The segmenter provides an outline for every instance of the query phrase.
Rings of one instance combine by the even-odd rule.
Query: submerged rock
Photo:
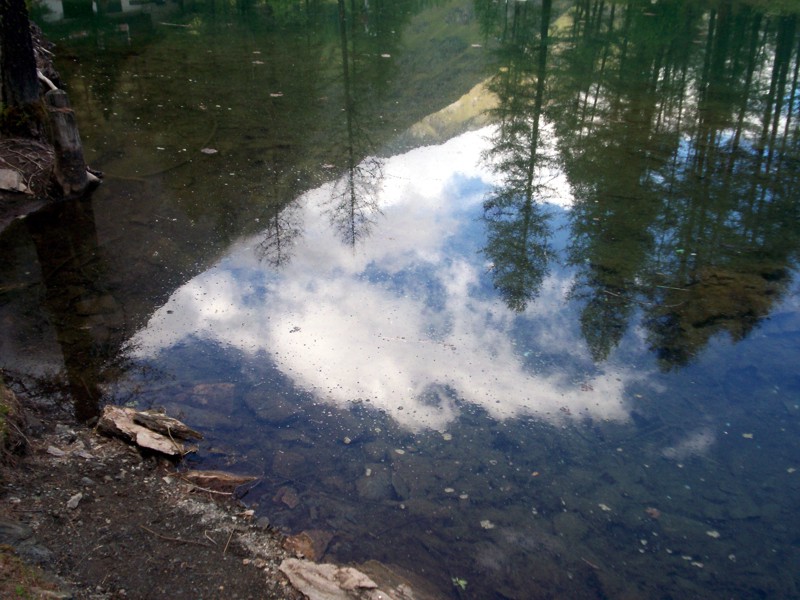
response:
[[[307,530],[296,535],[288,536],[284,542],[283,547],[297,556],[317,561],[323,557],[333,537],[333,533],[322,530]]]

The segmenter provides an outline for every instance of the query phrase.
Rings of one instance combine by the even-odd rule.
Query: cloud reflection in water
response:
[[[236,348],[256,359],[265,355],[300,388],[339,406],[366,399],[409,429],[445,429],[466,402],[484,408],[492,417],[503,419],[530,413],[554,420],[585,416],[622,420],[628,418],[622,391],[632,375],[622,370],[599,372],[592,364],[573,316],[564,313],[571,275],[557,269],[544,280],[539,297],[522,315],[510,311],[491,288],[480,248],[479,214],[494,176],[479,163],[488,130],[465,134],[441,146],[421,148],[387,160],[378,203],[383,214],[375,225],[373,236],[354,247],[341,243],[323,211],[331,196],[331,185],[310,191],[298,200],[304,227],[303,239],[297,241],[292,259],[278,272],[258,260],[257,237],[239,242],[217,265],[182,286],[131,341],[133,355],[151,359],[189,337]],[[535,368],[529,357],[543,352],[558,357],[559,370]],[[519,327],[532,327],[538,348],[519,348]]]

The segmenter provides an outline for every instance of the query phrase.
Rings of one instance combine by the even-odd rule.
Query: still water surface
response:
[[[66,204],[16,223],[2,234],[2,365],[17,384],[75,399],[75,412],[88,419],[104,402],[163,407],[208,434],[192,464],[257,474],[264,479],[244,499],[288,534],[311,530],[325,558],[344,561],[382,560],[424,577],[446,597],[497,598],[787,598],[800,596],[800,472],[800,298],[798,287],[798,16],[789,3],[765,13],[757,2],[407,2],[358,4],[341,2],[193,3],[108,8],[97,16],[41,11],[79,118],[90,160],[108,179],[87,203]]]

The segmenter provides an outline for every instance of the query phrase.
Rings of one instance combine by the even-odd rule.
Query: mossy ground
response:
[[[37,567],[26,564],[17,556],[9,546],[0,545],[0,597],[8,600],[17,599],[28,599],[53,598],[53,592],[57,591],[58,587],[52,583],[42,570]]]

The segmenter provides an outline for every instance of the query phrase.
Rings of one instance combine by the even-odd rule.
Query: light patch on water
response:
[[[716,440],[716,436],[709,428],[704,428],[687,434],[687,436],[674,445],[666,448],[662,451],[662,455],[666,458],[673,460],[683,460],[690,457],[706,454]]]

